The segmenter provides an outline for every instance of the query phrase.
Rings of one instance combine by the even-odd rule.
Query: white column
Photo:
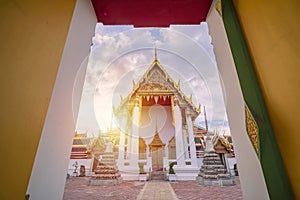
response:
[[[129,159],[130,157],[131,151],[132,153],[131,144],[131,137],[132,133],[131,135],[131,129],[128,133],[127,138],[128,136],[127,140],[127,144],[126,155],[126,159]]]
[[[149,149],[149,145],[147,143],[146,148],[146,158],[150,157],[149,156],[150,150]]]
[[[120,125],[120,138],[119,143],[118,160],[118,167],[120,167],[124,165],[124,146],[125,142],[126,126],[126,122],[127,120],[125,116],[124,115]]]
[[[138,106],[134,106],[133,115],[132,131],[131,146],[132,151],[130,155],[130,166],[133,167],[138,167],[138,163],[139,149],[139,114],[139,108]]]
[[[95,13],[90,0],[76,1],[76,5],[70,25],[68,36],[64,48],[51,98],[48,109],[38,147],[26,193],[30,195],[30,200],[50,200],[63,198],[70,153],[74,134],[82,88],[84,83],[85,71],[87,66],[85,61],[90,51],[91,40],[95,32],[95,27],[97,20]]]
[[[92,156],[90,166],[89,175],[93,174],[92,173],[94,162],[95,158],[93,153]]]
[[[184,149],[185,159],[189,159],[190,157],[189,158],[188,147],[189,145],[187,141],[187,131],[184,125],[183,130],[183,139]]]
[[[177,166],[185,166],[184,149],[182,135],[182,118],[180,109],[178,105],[176,104],[174,108],[175,127],[175,131],[176,145],[176,154]]]
[[[168,160],[169,159],[169,155],[168,146],[168,142],[165,147],[165,156]]]
[[[191,158],[191,165],[193,166],[197,166],[197,165],[196,148],[194,138],[193,124],[192,119],[190,115],[188,115],[187,118],[187,125],[189,137],[190,154]]]
[[[236,156],[236,160],[239,167],[239,175],[241,186],[243,193],[243,199],[247,200],[250,199],[269,199],[268,191],[266,185],[262,169],[258,158],[250,141],[245,128],[245,119],[244,112],[245,114],[244,101],[235,66],[227,36],[223,22],[222,17],[215,8],[216,0],[214,0],[206,19],[209,28],[209,32],[212,38],[212,42],[214,45],[214,51],[217,63],[218,71],[224,85],[223,90],[223,96],[226,107],[227,114],[234,145]]]

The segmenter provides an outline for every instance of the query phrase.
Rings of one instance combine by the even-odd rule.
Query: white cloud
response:
[[[209,34],[207,34],[208,26],[206,22],[203,22],[199,25],[182,26],[174,25],[173,25],[169,28],[172,30],[177,31],[185,35],[191,39],[192,40],[193,40],[201,46],[202,46],[204,50],[205,50],[212,60],[214,62],[215,62],[215,58],[211,42],[211,38]]]

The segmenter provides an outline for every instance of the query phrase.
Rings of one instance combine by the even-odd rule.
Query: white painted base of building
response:
[[[198,175],[199,172],[199,168],[198,167],[188,166],[184,166],[180,167],[175,165],[174,168],[174,172],[175,170],[177,180],[180,181],[195,180],[195,179]]]
[[[75,177],[79,176],[78,175],[78,172],[73,172],[70,174],[69,172],[70,176]]]
[[[121,178],[122,176],[123,180],[139,180],[139,169],[138,167],[124,166],[119,168],[119,172],[121,173]]]
[[[176,182],[177,180],[177,175],[175,174],[168,174],[168,178],[169,182]]]
[[[121,177],[124,179],[122,180],[131,181],[139,180],[139,174],[137,173],[133,174],[135,173],[121,173]]]
[[[148,174],[139,174],[139,181],[144,182],[148,180]]]

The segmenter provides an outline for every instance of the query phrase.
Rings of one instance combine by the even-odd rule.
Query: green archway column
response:
[[[286,174],[282,159],[280,153],[266,107],[250,55],[243,34],[232,0],[222,0],[221,5],[221,10],[223,21],[226,31],[236,68],[245,102],[246,125],[247,132],[260,161],[264,175],[270,199],[293,199],[293,195],[288,178]]]

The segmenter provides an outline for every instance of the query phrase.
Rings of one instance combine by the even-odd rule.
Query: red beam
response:
[[[211,5],[212,0],[92,0],[92,2],[98,21],[106,25],[133,25],[136,27],[167,27],[171,24],[200,24],[201,22],[206,20],[206,17]]]

